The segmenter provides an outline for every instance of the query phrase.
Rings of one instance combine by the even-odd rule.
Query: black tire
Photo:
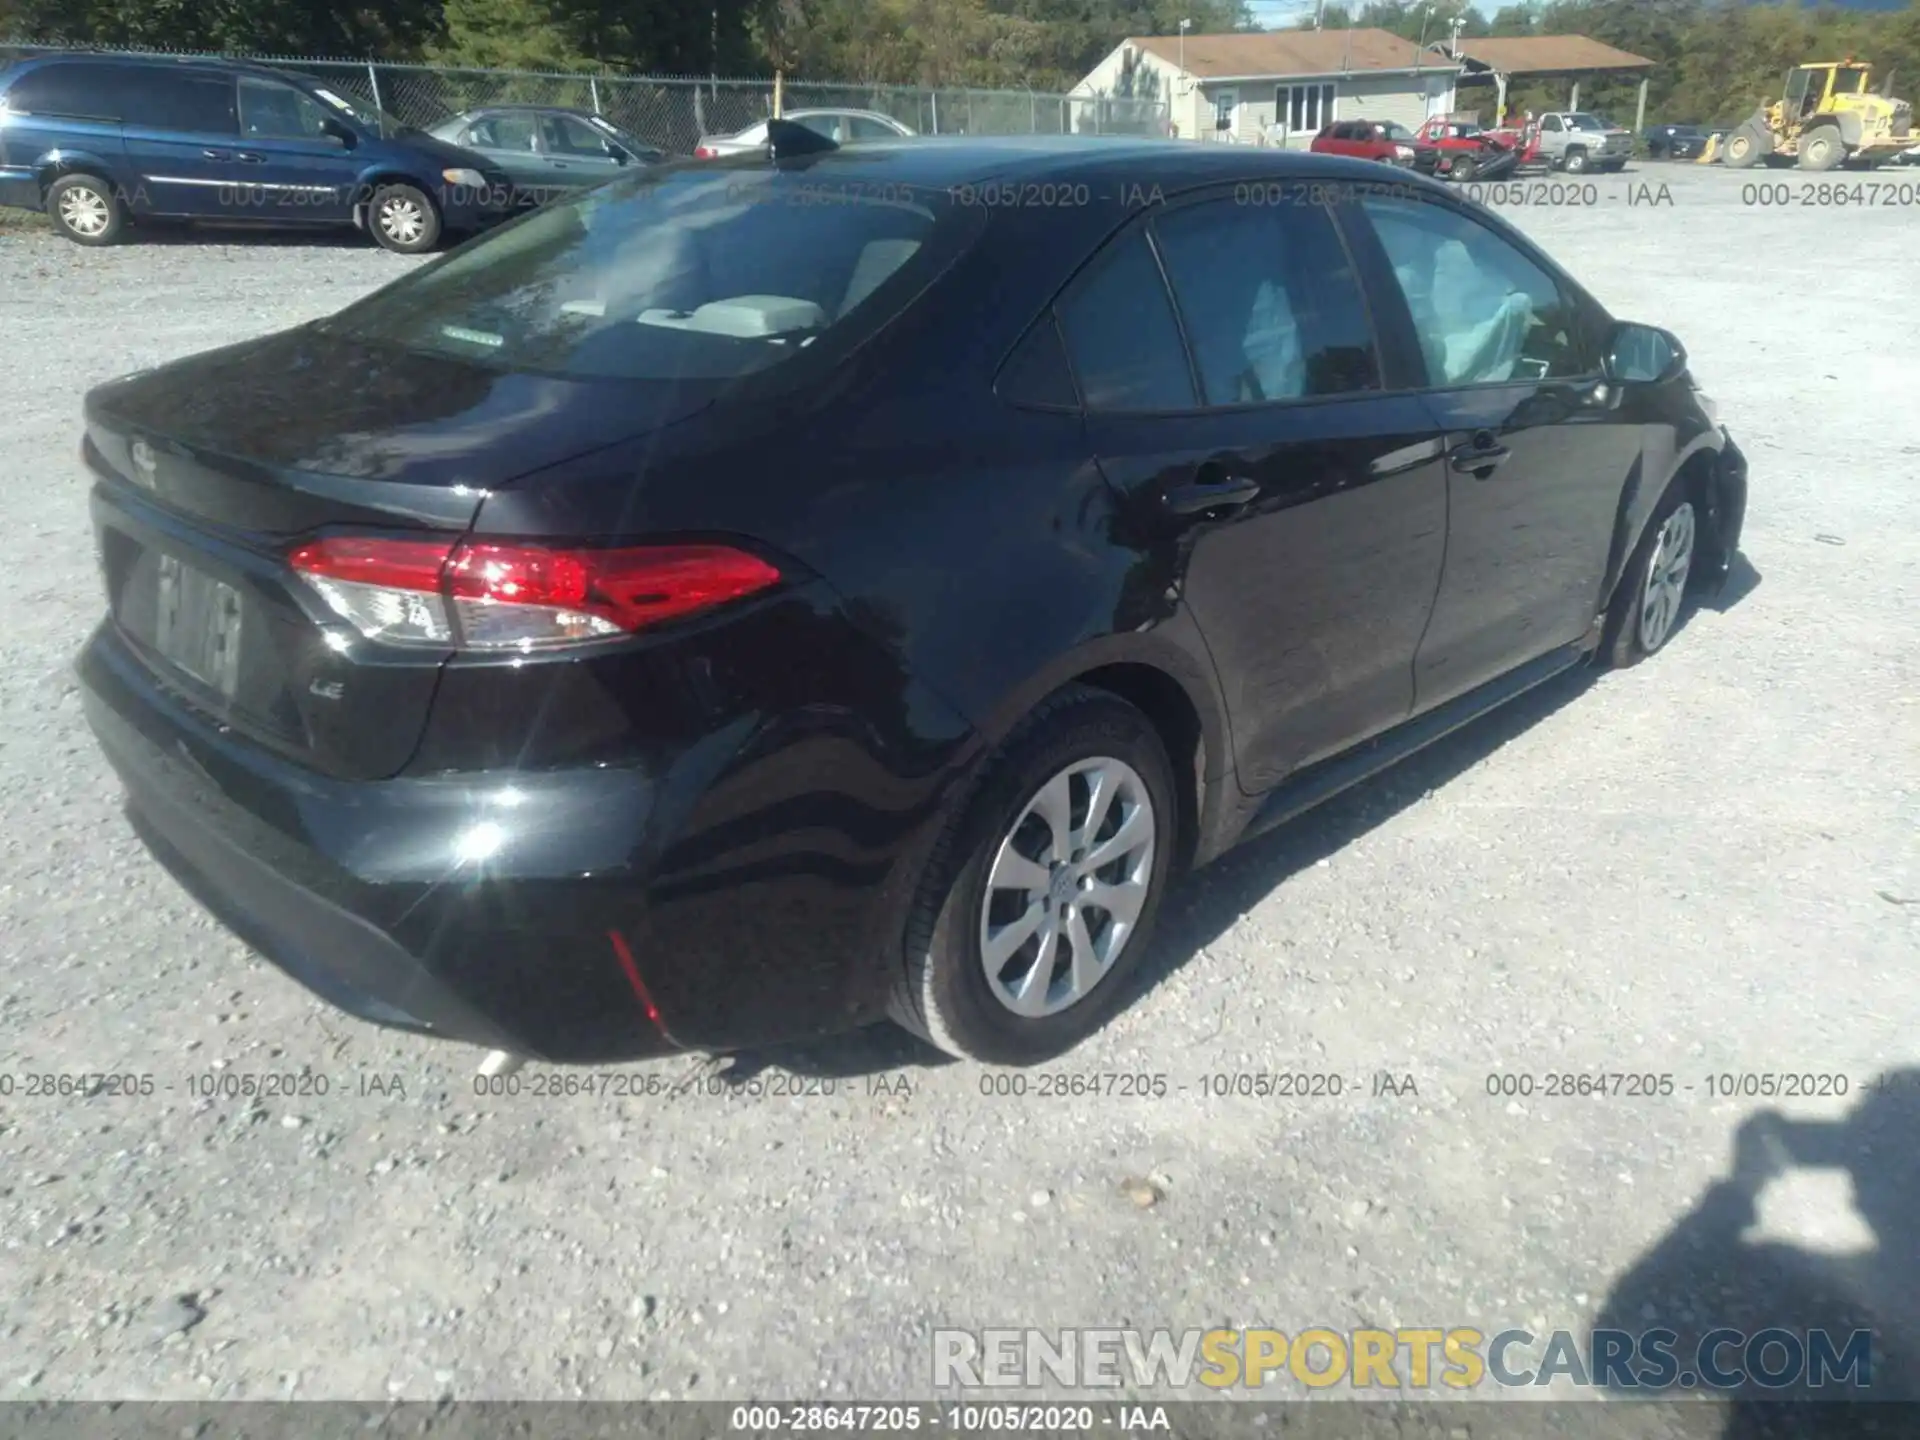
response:
[[[1694,577],[1703,513],[1683,476],[1674,481],[1650,517],[1642,537],[1617,586],[1607,614],[1599,658],[1611,668],[1622,669],[1633,666],[1666,646],[1685,618],[1690,581]],[[1667,523],[1685,506],[1691,522],[1683,589],[1662,627],[1651,637],[1641,621],[1649,590],[1649,580]]]
[[[1589,153],[1584,147],[1574,146],[1567,149],[1563,155],[1562,167],[1568,174],[1581,174],[1586,172],[1590,164]]]
[[[1836,126],[1823,125],[1803,133],[1799,143],[1798,168],[1812,172],[1826,172],[1840,167],[1846,159],[1846,149]]]
[[[1105,691],[1069,685],[1042,702],[986,763],[973,792],[934,849],[907,928],[905,961],[891,1007],[897,1022],[951,1055],[999,1064],[1032,1065],[1061,1055],[1104,1024],[1124,998],[1128,979],[1147,950],[1179,835],[1173,773],[1163,744],[1143,713]],[[982,932],[990,917],[988,877],[1004,842],[1029,833],[1028,807],[1070,766],[1097,759],[1121,762],[1143,786],[1153,828],[1151,857],[1132,852],[1146,891],[1130,932],[1084,996],[1052,1014],[1023,1017],[997,996],[983,952]],[[1022,911],[1015,900],[1011,915],[1045,915],[1072,885],[1071,875]],[[1053,948],[1050,984],[1059,985],[1072,942],[1063,940]],[[1000,974],[1002,984],[1028,951],[1024,939]],[[1099,920],[1102,937],[1111,935],[1111,915]],[[1025,962],[1029,975],[1037,969],[1037,954]],[[1071,790],[1078,819],[1081,791]],[[1014,900],[1016,892],[1002,887],[1001,899]],[[1109,814],[1117,825],[1118,805]]]
[[[1749,124],[1740,127],[1727,136],[1721,154],[1722,163],[1730,168],[1743,169],[1754,167],[1773,152],[1770,137],[1756,126]]]
[[[1470,155],[1462,155],[1455,159],[1449,172],[1449,180],[1463,184],[1470,181],[1478,174],[1479,166],[1478,158]]]
[[[125,209],[108,181],[90,174],[77,173],[60,177],[47,190],[44,202],[46,212],[57,230],[72,242],[89,246],[102,246],[115,243],[126,223]]]
[[[431,198],[415,186],[403,183],[382,184],[374,191],[366,211],[367,229],[382,247],[399,254],[419,254],[431,250],[439,241],[442,231],[441,217]]]

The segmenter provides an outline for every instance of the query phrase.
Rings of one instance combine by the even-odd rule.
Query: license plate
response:
[[[236,695],[239,681],[242,614],[241,596],[235,589],[168,555],[159,557],[155,644],[159,652],[183,671],[230,699]]]

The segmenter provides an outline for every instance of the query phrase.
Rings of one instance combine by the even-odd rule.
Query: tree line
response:
[[[195,50],[348,57],[504,68],[628,70],[660,74],[764,75],[778,68],[797,79],[1052,90],[1068,89],[1129,35],[1173,35],[1184,18],[1192,35],[1256,28],[1242,0],[619,0],[359,0],[349,7],[310,0],[0,0],[0,37]],[[1806,60],[1857,57],[1898,73],[1894,93],[1908,96],[1920,83],[1920,7],[1879,11],[1711,0],[1566,0],[1506,6],[1488,19],[1462,0],[1373,0],[1358,8],[1327,1],[1317,17],[1326,29],[1374,25],[1413,40],[1445,41],[1457,16],[1465,39],[1489,35],[1584,34],[1651,59],[1648,119],[1736,121],[1778,90],[1786,68]],[[1582,103],[1630,124],[1635,82],[1583,85]],[[1517,88],[1512,103],[1535,110],[1565,104],[1565,86]]]
[[[1453,14],[1463,17],[1462,41],[1489,36],[1584,35],[1657,62],[1648,75],[1647,122],[1732,123],[1745,119],[1764,99],[1780,97],[1785,71],[1802,62],[1853,58],[1873,64],[1875,89],[1891,74],[1896,97],[1920,99],[1920,6],[1883,10],[1732,3],[1728,0],[1557,0],[1553,3],[1508,5],[1489,18],[1457,6],[1424,14],[1419,4],[1377,0],[1355,11],[1330,4],[1322,14],[1322,24],[1376,26],[1410,39],[1446,40]],[[1622,124],[1632,125],[1638,79],[1582,83],[1581,108],[1603,111]],[[1517,111],[1566,108],[1567,83],[1519,85],[1510,92],[1509,106]]]

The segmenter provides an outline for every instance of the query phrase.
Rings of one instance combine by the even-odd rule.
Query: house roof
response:
[[[1251,32],[1198,35],[1134,37],[1125,42],[1193,75],[1199,79],[1252,78],[1331,75],[1366,72],[1404,72],[1416,69],[1451,70],[1457,68],[1448,57],[1422,51],[1418,44],[1374,27],[1348,30]]]
[[[1508,37],[1461,40],[1458,47],[1459,55],[1478,67],[1496,70],[1507,75],[1550,74],[1651,68],[1656,62],[1578,34],[1561,36]]]

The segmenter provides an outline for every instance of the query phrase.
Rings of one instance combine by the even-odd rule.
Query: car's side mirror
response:
[[[611,142],[602,141],[602,147],[607,156],[618,165],[624,166],[630,163],[632,157],[621,147]]]
[[[1669,332],[1655,327],[1631,322],[1622,322],[1614,326],[1607,339],[1603,365],[1608,378],[1620,383],[1663,383],[1676,377],[1686,369],[1687,356],[1679,340]]]
[[[322,132],[326,137],[335,141],[344,149],[351,150],[357,145],[357,135],[350,127],[335,119],[328,118],[323,121]]]

